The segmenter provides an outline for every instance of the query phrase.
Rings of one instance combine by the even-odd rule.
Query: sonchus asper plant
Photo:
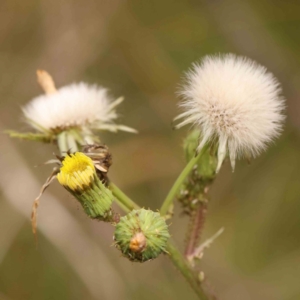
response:
[[[189,161],[171,188],[159,212],[143,209],[133,209],[139,206],[108,180],[107,172],[112,162],[110,153],[104,145],[94,145],[100,140],[96,133],[101,130],[116,131],[120,130],[134,132],[130,127],[116,124],[117,114],[115,109],[122,101],[123,97],[113,101],[105,88],[84,83],[73,84],[57,89],[51,76],[46,71],[38,71],[38,80],[46,94],[37,97],[23,107],[23,114],[32,131],[28,133],[10,132],[10,136],[45,142],[54,142],[60,150],[59,167],[55,169],[42,188],[40,195],[34,202],[32,220],[34,231],[36,227],[36,211],[41,194],[55,178],[80,202],[85,213],[91,218],[114,223],[115,227],[114,239],[116,247],[131,261],[144,262],[154,259],[162,253],[166,253],[190,284],[200,299],[213,299],[203,289],[199,277],[195,269],[194,258],[201,258],[204,250],[222,231],[198,246],[199,230],[203,225],[207,201],[207,191],[221,167],[224,160],[228,155],[233,169],[237,158],[242,157],[250,158],[258,155],[281,133],[284,117],[284,99],[281,95],[281,88],[277,79],[261,65],[247,58],[228,55],[207,56],[199,63],[195,63],[191,70],[187,72],[180,94],[183,98],[179,105],[183,112],[175,119],[180,121],[176,128],[191,124],[195,130],[187,139],[185,145],[185,155]],[[191,217],[193,224],[185,259],[169,240],[170,236],[166,219],[176,198],[180,200],[184,209]],[[122,209],[130,213],[120,218],[114,218],[111,206],[114,198]]]

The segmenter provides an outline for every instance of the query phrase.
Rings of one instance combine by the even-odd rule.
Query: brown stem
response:
[[[193,254],[196,247],[197,247],[204,227],[205,219],[207,211],[207,205],[205,202],[201,202],[199,206],[194,212],[190,219],[190,225],[188,228],[188,233],[187,244],[185,250],[185,257],[189,257]]]

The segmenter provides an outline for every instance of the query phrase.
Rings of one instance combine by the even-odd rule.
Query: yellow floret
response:
[[[56,176],[60,184],[74,191],[77,190],[83,190],[85,186],[89,186],[93,180],[95,172],[95,168],[92,160],[88,157],[82,153],[78,152],[74,153],[65,157],[62,163],[62,167],[60,169],[60,173]]]

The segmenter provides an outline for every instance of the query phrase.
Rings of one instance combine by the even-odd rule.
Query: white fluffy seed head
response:
[[[233,169],[235,165],[235,158],[243,156],[254,157],[264,150],[269,143],[280,134],[284,117],[282,113],[284,106],[284,100],[281,96],[281,89],[278,81],[271,73],[267,72],[266,68],[247,58],[231,54],[215,56],[207,56],[199,63],[195,63],[192,68],[186,75],[186,82],[180,93],[183,97],[183,101],[179,105],[185,111],[175,119],[183,119],[177,126],[178,128],[190,123],[201,130],[199,150],[209,141],[217,140],[219,145],[217,173],[228,151]]]
[[[58,130],[64,130],[73,127],[82,127],[86,126],[90,129],[105,129],[113,131],[122,130],[126,130],[131,131],[129,127],[114,124],[113,122],[117,117],[115,110],[115,106],[122,102],[122,97],[113,102],[109,97],[106,89],[95,85],[91,85],[81,82],[82,83],[68,85],[59,89],[54,93],[41,95],[35,98],[29,103],[23,107],[23,111],[26,118],[33,127],[38,130],[44,129],[49,131]]]

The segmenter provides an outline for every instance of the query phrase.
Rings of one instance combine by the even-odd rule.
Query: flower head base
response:
[[[161,217],[159,213],[144,209],[134,210],[127,215],[121,218],[119,223],[116,226],[114,238],[117,246],[126,257],[132,261],[143,262],[156,258],[160,253],[165,252],[166,243],[170,236],[168,231],[168,227],[163,217]]]
[[[185,181],[181,186],[180,191],[177,196],[177,200],[181,203],[184,213],[192,218],[197,217],[200,205],[202,206],[207,205],[208,199],[208,193],[210,185],[211,185],[216,177],[216,173],[215,172],[217,164],[217,159],[215,154],[211,154],[211,151],[205,150],[202,154],[200,159],[191,171]],[[185,138],[183,146],[185,154],[186,160],[188,163],[195,155],[196,149],[199,143],[199,137],[200,133],[199,130],[194,130]],[[189,228],[188,235],[191,233],[194,234],[195,232]]]
[[[280,134],[284,117],[282,113],[284,106],[284,100],[280,95],[281,91],[278,81],[272,74],[267,72],[266,68],[249,59],[231,54],[217,56],[206,56],[200,64],[194,64],[193,69],[188,72],[186,77],[187,81],[180,94],[185,98],[180,105],[185,111],[175,119],[184,119],[176,126],[179,128],[187,124],[192,124],[201,131],[200,142],[198,146],[198,152],[207,142],[218,141],[218,160],[217,173],[220,168],[228,150],[233,170],[236,158],[241,156],[254,157],[266,148],[267,144]]]
[[[60,184],[64,186],[82,205],[87,215],[92,218],[96,218],[105,221],[111,221],[112,217],[111,204],[112,206],[113,196],[110,190],[106,188],[104,184],[98,178],[92,159],[82,153],[78,152],[77,153],[66,156],[62,162],[62,166],[59,173],[57,174],[57,178]]]
[[[201,178],[201,181],[213,180],[216,176],[215,172],[217,165],[217,160],[216,156],[212,154],[215,151],[209,151],[207,150],[203,152],[203,153],[200,160],[198,161],[197,166],[194,166],[193,171],[197,172]],[[185,159],[187,163],[192,159],[195,155],[196,150],[199,144],[199,140],[200,132],[199,130],[192,130],[185,138],[183,143],[183,147],[185,155]]]
[[[122,96],[113,102],[106,89],[95,85],[91,85],[82,82],[77,84],[72,84],[56,90],[52,77],[46,71],[38,71],[38,81],[46,93],[37,97],[23,107],[23,112],[27,122],[31,127],[38,132],[21,134],[23,133],[10,132],[11,136],[21,138],[47,142],[56,141],[62,153],[71,149],[72,153],[78,151],[80,145],[87,143],[100,142],[95,133],[100,130],[106,130],[116,132],[119,130],[131,132],[137,131],[124,125],[118,125],[114,123],[118,116],[115,109],[123,100]]]

